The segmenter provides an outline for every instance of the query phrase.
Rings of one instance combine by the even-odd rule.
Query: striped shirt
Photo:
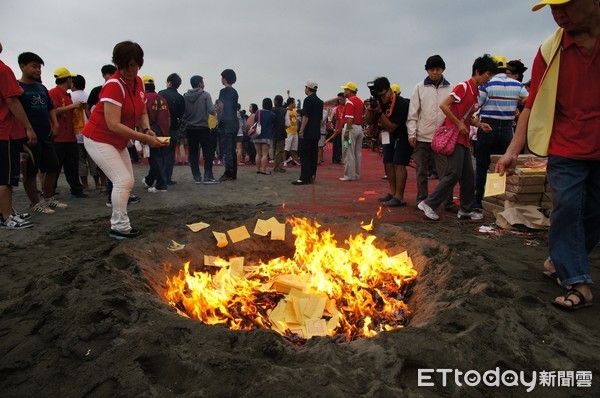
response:
[[[498,73],[487,83],[479,88],[479,104],[481,109],[480,114],[480,118],[488,118],[502,120],[513,120],[517,106],[522,99],[527,98],[528,92],[521,82],[507,77],[505,73]]]

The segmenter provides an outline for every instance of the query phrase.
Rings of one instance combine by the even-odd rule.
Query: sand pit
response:
[[[598,375],[599,338],[593,331],[597,323],[596,309],[569,315],[553,309],[544,298],[559,292],[559,288],[537,278],[537,272],[526,271],[529,256],[521,256],[513,250],[500,255],[497,249],[523,246],[523,238],[507,236],[501,241],[486,238],[455,224],[439,228],[434,241],[427,223],[410,223],[399,225],[376,224],[376,241],[382,248],[408,251],[420,275],[408,303],[412,312],[409,327],[341,345],[326,337],[316,337],[298,348],[271,330],[233,331],[223,326],[210,326],[178,315],[158,294],[165,281],[164,261],[180,268],[184,261],[199,262],[205,252],[217,250],[207,230],[194,234],[181,224],[166,228],[174,210],[134,211],[139,226],[152,232],[140,239],[119,243],[107,239],[103,230],[96,227],[104,219],[94,219],[87,223],[70,223],[39,239],[31,249],[46,249],[32,261],[20,261],[26,248],[18,245],[3,245],[10,252],[1,271],[9,278],[2,291],[1,389],[6,397],[29,396],[92,397],[124,396],[157,397],[267,397],[284,396],[339,397],[362,396],[386,397],[489,396],[546,396],[559,397],[595,395],[599,389],[537,388],[527,395],[525,387],[458,387],[453,381],[443,388],[440,376],[433,376],[434,387],[418,387],[418,369],[438,369],[524,371],[530,380],[532,370],[588,370]],[[253,224],[258,216],[250,206],[240,206],[235,210],[217,206],[202,212],[202,219],[218,230]],[[355,220],[331,216],[319,217],[321,224],[330,225],[336,234],[361,232]],[[240,250],[259,257],[272,255],[268,247],[247,241],[221,250],[224,257]],[[174,252],[166,249],[171,240],[187,244],[185,249]],[[284,218],[273,209],[260,215]],[[291,250],[292,235],[288,235],[283,251]],[[184,222],[200,217],[192,211]],[[439,237],[448,237],[446,244],[439,244]]]

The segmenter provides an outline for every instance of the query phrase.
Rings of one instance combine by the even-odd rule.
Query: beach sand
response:
[[[376,197],[385,194],[386,182],[380,179],[381,161],[376,153],[364,152],[365,172],[360,183],[339,183],[343,165],[321,165],[315,186],[291,186],[300,169],[291,167],[286,174],[256,175],[253,166],[241,166],[238,181],[214,186],[194,185],[187,167],[176,167],[175,179],[180,182],[167,193],[144,193],[140,181],[147,166],[135,165],[136,191],[143,201],[128,207],[133,226],[144,231],[138,239],[119,242],[108,238],[110,209],[105,206],[105,198],[93,192],[89,199],[70,199],[62,176],[59,197],[70,206],[51,215],[33,215],[35,227],[24,231],[0,231],[0,276],[0,397],[510,397],[600,397],[600,304],[570,314],[553,306],[550,301],[563,290],[542,274],[548,239],[544,231],[528,235],[478,233],[475,228],[494,221],[465,222],[445,213],[439,223],[426,221],[415,207],[414,196],[406,196],[410,207],[385,210],[378,219]],[[204,255],[244,255],[251,260],[293,253],[293,238],[289,224],[285,243],[257,237],[218,250],[211,231],[225,231],[245,224],[251,232],[257,219],[274,216],[281,221],[292,215],[314,218],[343,241],[343,235],[363,232],[359,224],[374,219],[375,245],[395,254],[407,249],[419,274],[408,303],[412,316],[406,328],[343,344],[327,337],[315,337],[299,348],[268,330],[234,331],[220,325],[210,326],[181,316],[160,297],[167,276],[185,263],[200,264]],[[534,371],[585,371],[593,373],[591,387],[548,387],[537,386],[528,394],[526,386],[501,387],[457,385],[452,375],[444,387],[439,373],[430,380],[435,386],[419,386],[419,369],[452,369],[483,372],[497,370],[522,372],[529,381]],[[202,220],[212,227],[194,234],[184,225]],[[592,276],[600,276],[600,248],[592,254]],[[175,253],[166,249],[172,239],[187,246]],[[26,203],[21,187],[14,193],[18,209]],[[222,166],[214,168],[217,178],[222,172]]]

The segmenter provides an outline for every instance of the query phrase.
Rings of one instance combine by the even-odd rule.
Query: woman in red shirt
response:
[[[134,181],[133,169],[127,146],[130,140],[136,140],[154,147],[158,147],[168,145],[156,139],[156,134],[151,130],[146,108],[145,86],[137,73],[143,64],[143,51],[139,44],[128,41],[118,43],[114,48],[112,61],[118,70],[104,85],[100,94],[100,99],[83,131],[85,148],[94,161],[114,184],[111,199],[112,205],[111,228],[109,236],[118,239],[137,237],[141,232],[131,227],[127,211],[127,204]],[[137,126],[142,132],[135,131]]]

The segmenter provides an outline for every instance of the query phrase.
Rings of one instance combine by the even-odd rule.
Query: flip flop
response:
[[[558,301],[555,299],[552,303],[557,306],[563,309],[570,311],[576,311],[582,308],[591,306],[593,303],[586,301],[584,296],[580,291],[576,289],[572,289],[563,295],[564,301]],[[568,297],[573,295],[579,298],[579,302],[577,304]],[[570,305],[565,303],[570,303]]]
[[[556,283],[561,287],[562,287],[560,280],[556,271],[552,272],[546,270],[541,273],[547,278],[550,279]]]

